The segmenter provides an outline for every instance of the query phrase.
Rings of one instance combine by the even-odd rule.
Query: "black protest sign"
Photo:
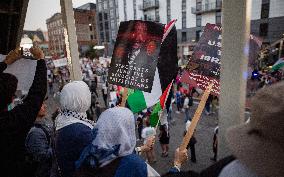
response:
[[[219,85],[220,75],[221,53],[221,42],[222,38],[221,33],[222,29],[220,26],[213,24],[207,24],[201,37],[194,49],[193,55],[188,64],[187,68],[189,73],[190,79],[196,81],[198,87],[205,90],[208,85],[212,82],[214,83],[213,87],[212,92],[218,95],[220,90]]]
[[[158,23],[146,21],[133,20],[131,21],[121,22],[118,33],[112,57],[108,80],[109,83],[133,89],[138,89],[147,92],[151,92],[155,71],[157,64],[160,51],[163,34],[163,25]]]

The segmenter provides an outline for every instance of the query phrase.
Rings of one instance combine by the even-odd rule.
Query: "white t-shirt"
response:
[[[147,139],[152,136],[156,135],[156,132],[154,128],[152,127],[147,127],[142,130],[142,134],[141,135],[143,139],[144,137],[144,144],[146,144]]]
[[[188,105],[189,101],[189,98],[187,96],[184,101],[183,109],[184,107],[185,109],[190,107]]]

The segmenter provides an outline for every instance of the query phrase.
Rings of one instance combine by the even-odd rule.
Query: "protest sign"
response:
[[[67,64],[67,58],[63,58],[59,59],[53,60],[53,63],[55,67],[57,67],[66,66]]]
[[[221,42],[222,38],[221,33],[222,29],[220,26],[213,24],[207,24],[201,37],[194,49],[192,58],[189,61],[187,68],[188,76],[190,80],[194,80],[199,88],[204,90],[208,87],[209,83],[213,83],[212,93],[218,95],[220,90],[219,85],[220,74],[221,54],[221,49],[222,45]]]
[[[155,71],[157,64],[160,51],[161,43],[163,35],[163,25],[154,22],[133,20],[131,21],[121,22],[118,33],[112,57],[108,80],[109,84],[119,85],[127,88],[136,89],[147,92],[151,92]]]
[[[28,91],[31,86],[33,82],[37,64],[37,61],[35,60],[19,59],[11,65],[8,65],[6,71],[5,69],[4,73],[8,73],[12,74],[17,77],[18,81],[17,91],[18,90],[20,90],[24,92],[28,92]],[[0,62],[2,62],[5,58],[7,56],[3,55],[0,55]]]

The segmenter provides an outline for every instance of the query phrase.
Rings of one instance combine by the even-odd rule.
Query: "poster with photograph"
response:
[[[111,84],[117,85],[133,89],[136,89],[147,92],[151,92],[155,71],[157,64],[159,56],[163,34],[163,25],[158,23],[147,21],[131,20],[133,21],[129,21],[121,22],[120,25],[115,45],[112,57],[111,64],[109,72],[108,81]]]

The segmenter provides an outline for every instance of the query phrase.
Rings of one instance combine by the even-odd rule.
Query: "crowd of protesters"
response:
[[[169,152],[171,114],[172,104],[176,104],[177,113],[184,112],[184,123],[187,131],[193,116],[188,113],[193,105],[193,98],[201,94],[194,88],[188,89],[178,82],[170,106],[167,111],[167,117],[169,121],[160,125],[158,134],[156,129],[150,126],[149,119],[151,108],[135,116],[128,108],[116,106],[120,104],[123,88],[111,85],[106,82],[107,71],[105,67],[97,65],[94,68],[94,63],[87,59],[82,61],[83,81],[76,81],[70,82],[68,76],[68,70],[60,76],[63,83],[59,91],[59,107],[52,116],[51,122],[47,120],[46,106],[43,102],[47,99],[47,83],[51,93],[53,93],[53,86],[49,82],[56,80],[53,71],[47,69],[41,49],[37,48],[31,48],[31,52],[38,61],[33,82],[26,97],[21,104],[14,107],[12,105],[18,82],[16,76],[4,72],[7,66],[22,58],[18,50],[12,50],[0,64],[0,117],[1,163],[0,168],[3,175],[15,177],[26,176],[44,177],[69,177],[76,176],[85,177],[100,176],[133,177],[160,176],[150,165],[156,161],[154,150],[155,135],[159,138],[162,150],[161,157],[167,157]],[[164,176],[211,176],[256,177],[281,177],[284,173],[283,163],[284,135],[283,124],[284,84],[280,81],[284,75],[271,74],[260,76],[260,83],[265,82],[256,93],[252,101],[252,115],[249,122],[229,129],[226,138],[234,155],[217,161],[217,142],[218,127],[214,130],[213,147],[214,155],[213,160],[217,162],[212,166],[198,173],[191,171],[183,172],[179,170],[187,159],[187,150],[176,149],[173,165]],[[212,95],[206,104],[206,113],[213,114],[217,110],[218,98]],[[195,150],[196,139],[193,135],[188,145],[191,153],[190,158],[192,162],[196,163]],[[101,94],[104,102],[100,104],[97,99],[91,99],[98,96],[98,83],[101,83]],[[139,139],[143,139],[143,145],[139,147],[136,139],[135,120],[137,125]],[[97,120],[88,118],[88,114],[94,114],[94,107]],[[147,162],[140,157],[141,153],[147,155]],[[272,85],[274,78],[279,82]],[[100,108],[104,104],[105,112]]]

